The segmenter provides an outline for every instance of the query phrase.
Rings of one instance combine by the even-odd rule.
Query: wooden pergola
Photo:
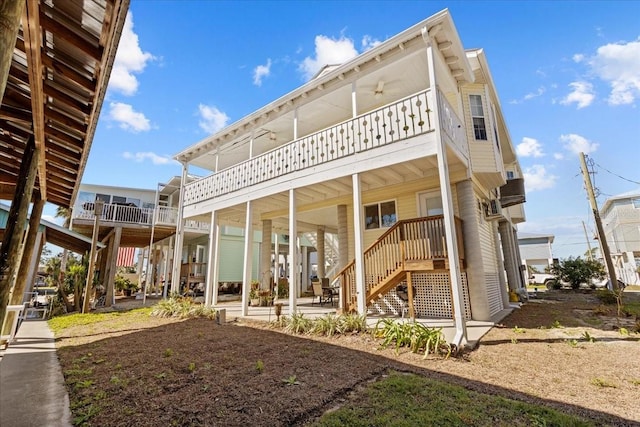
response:
[[[10,288],[14,285],[12,279],[20,264],[21,243],[30,203],[39,220],[44,203],[48,202],[64,208],[70,208],[77,194],[92,142],[130,0],[2,0],[0,11],[0,199],[12,200],[11,209],[0,251],[0,323],[4,317]],[[30,243],[27,236],[25,247]]]

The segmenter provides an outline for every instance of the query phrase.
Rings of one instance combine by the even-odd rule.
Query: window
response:
[[[506,176],[507,180],[511,180],[515,178],[515,175],[513,171],[506,171]]]
[[[482,102],[482,97],[479,95],[470,95],[470,105],[474,131],[474,135],[476,140],[487,140],[487,132],[486,130],[484,114]]]
[[[640,198],[635,198],[637,199],[632,199],[632,204],[634,208],[639,209],[640,209]]]
[[[106,194],[102,194],[98,193],[96,196],[95,200],[99,200],[104,202],[106,204],[110,203],[111,197],[111,196]]]
[[[365,220],[365,229],[369,230],[370,229],[387,228],[392,226],[397,220],[395,201],[388,201],[364,206]]]
[[[123,204],[123,206],[126,202],[126,198],[121,196],[112,196],[112,203],[117,204]]]

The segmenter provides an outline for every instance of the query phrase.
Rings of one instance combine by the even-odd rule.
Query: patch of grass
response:
[[[262,360],[258,360],[256,363],[255,368],[258,373],[262,373],[264,371],[265,367],[264,368],[264,363]]]
[[[282,380],[286,385],[297,385],[301,384],[297,381],[297,379],[296,375],[291,375],[291,376],[287,378]]]
[[[563,327],[559,321],[560,320],[553,320],[555,321],[551,324],[551,328],[557,329],[558,328],[563,328]]]
[[[591,380],[591,384],[601,388],[617,388],[618,386],[614,383],[602,378],[595,378]]]
[[[112,322],[116,320],[126,319],[127,322],[132,322],[135,320],[131,317],[147,317],[151,311],[151,307],[145,307],[121,312],[116,311],[112,312],[78,313],[73,313],[55,317],[49,320],[48,321],[49,326],[56,336],[66,329],[77,326],[88,325],[104,322]]]
[[[513,332],[519,334],[527,332],[522,328],[520,328],[516,325],[515,327],[514,325]]]
[[[171,357],[174,353],[172,349],[170,348],[166,348],[164,351],[163,356],[166,358]]]
[[[468,390],[462,387],[411,374],[392,373],[387,378],[369,385],[366,389],[347,404],[336,411],[326,414],[313,425],[321,427],[389,425],[408,426],[465,426],[469,425],[486,426],[541,426],[545,425],[566,426],[594,426],[591,421],[562,413],[556,410],[491,395],[487,395]]]
[[[447,358],[451,352],[451,346],[446,341],[442,332],[442,328],[431,328],[416,322],[411,322],[403,323],[391,318],[388,318],[379,320],[374,331],[374,336],[383,340],[381,347],[385,348],[394,343],[398,354],[400,347],[407,347],[414,353],[424,352],[425,359],[431,353],[438,354],[442,354]]]
[[[586,341],[592,343],[596,341],[595,337],[591,336],[588,331],[584,331],[582,335],[582,338]]]

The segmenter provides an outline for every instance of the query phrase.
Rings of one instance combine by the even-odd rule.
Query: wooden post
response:
[[[34,201],[30,217],[27,235],[24,246],[23,254],[18,271],[12,295],[10,299],[10,304],[15,305],[22,304],[23,300],[23,295],[27,286],[26,282],[29,276],[29,271],[32,264],[32,259],[34,255],[34,249],[44,205],[45,201],[39,197]],[[37,271],[37,263],[36,268]]]
[[[4,0],[0,2],[0,102],[2,101],[5,91],[18,32],[25,4],[25,0]]]
[[[406,276],[407,286],[408,299],[409,309],[409,317],[414,320],[415,320],[414,297],[412,278],[412,272],[408,271]]]
[[[14,283],[13,278],[20,263],[22,237],[24,232],[29,205],[32,195],[37,173],[38,159],[38,152],[35,147],[34,137],[30,136],[27,142],[20,167],[18,180],[8,217],[3,240],[0,249],[0,323],[3,323],[9,298],[9,292]]]
[[[598,234],[601,249],[612,285],[612,290],[617,291],[618,287],[616,272],[611,257],[608,245],[602,224],[596,200],[586,162],[584,152],[579,154],[580,157],[582,173],[593,214]]]
[[[92,291],[92,284],[95,270],[96,258],[96,247],[99,233],[100,217],[101,217],[104,203],[97,199],[94,204],[94,226],[89,261],[85,291],[82,313],[88,313],[90,310],[90,298]]]

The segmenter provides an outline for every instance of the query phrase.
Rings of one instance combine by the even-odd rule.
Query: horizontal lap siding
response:
[[[500,289],[500,285],[498,277],[495,244],[493,237],[492,224],[481,218],[479,220],[479,236],[485,276],[485,284],[490,313],[492,315],[498,312],[502,309],[502,299]]]

